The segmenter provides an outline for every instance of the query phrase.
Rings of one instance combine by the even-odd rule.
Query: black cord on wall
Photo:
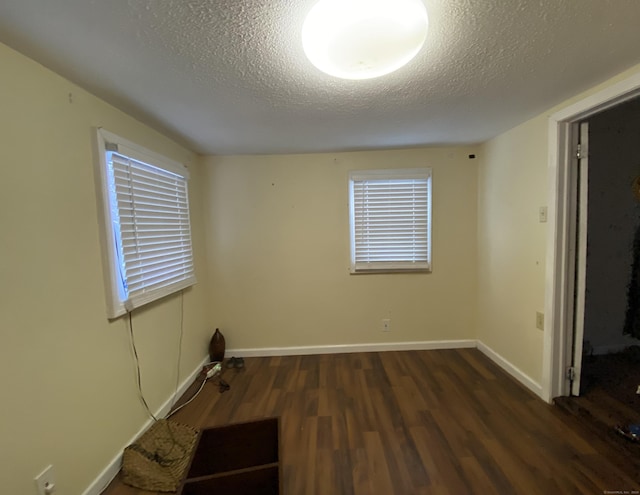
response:
[[[138,353],[135,342],[132,319],[132,312],[128,312],[128,324],[131,346],[133,351],[136,370],[136,379],[139,396],[147,412],[154,421],[158,421],[156,417],[151,411],[147,403],[142,390],[141,379],[141,373]]]

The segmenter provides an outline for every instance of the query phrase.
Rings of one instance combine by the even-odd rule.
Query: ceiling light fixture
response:
[[[407,64],[420,50],[426,38],[428,27],[428,16],[422,0],[320,0],[310,11],[303,25],[302,34],[303,48],[307,57],[319,70],[336,77],[346,79],[366,79],[378,77],[392,72]]]

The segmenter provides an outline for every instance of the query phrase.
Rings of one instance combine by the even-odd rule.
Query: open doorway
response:
[[[562,242],[553,245],[556,263],[553,281],[557,282],[550,305],[554,333],[546,337],[554,344],[557,360],[551,368],[555,373],[555,402],[597,433],[620,444],[634,462],[640,461],[640,443],[628,443],[619,433],[629,433],[629,426],[640,424],[640,396],[636,394],[640,379],[640,154],[637,144],[640,133],[640,99],[637,81],[635,88],[613,104],[609,103],[600,108],[584,108],[564,122],[556,121],[560,134],[558,150],[567,152],[558,158],[560,177],[565,181],[558,189],[559,222],[554,230]]]
[[[575,248],[581,245],[576,241],[577,227],[578,163],[575,146],[581,123],[606,110],[640,96],[640,74],[636,74],[603,89],[551,115],[549,119],[549,213],[546,276],[543,366],[541,397],[551,403],[555,397],[570,395],[572,374],[577,374],[579,379],[580,370],[571,369],[575,354],[582,356],[582,345],[573,345],[576,293],[576,260],[578,253]]]
[[[640,382],[640,188],[640,150],[637,143],[640,137],[640,98],[636,97],[590,117],[588,121],[588,157],[586,194],[579,194],[579,201],[587,204],[579,206],[579,211],[586,211],[586,259],[577,258],[586,266],[578,267],[577,272],[584,270],[584,292],[576,291],[576,297],[583,297],[583,339],[574,343],[582,353],[580,379],[575,395],[588,396],[592,394],[606,393],[612,402],[636,407],[635,413],[640,423],[640,397],[635,393]]]
[[[617,432],[634,437],[628,425],[640,424],[640,395],[636,394],[640,381],[640,155],[637,144],[640,133],[640,98],[636,97],[589,117],[579,123],[579,132],[574,134],[578,148],[576,168],[575,229],[575,291],[573,349],[571,396],[557,399],[555,403],[606,433]]]

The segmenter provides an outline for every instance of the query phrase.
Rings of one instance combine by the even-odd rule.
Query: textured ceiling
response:
[[[431,27],[424,47],[411,63],[393,74],[368,81],[339,80],[319,72],[305,59],[300,40],[301,23],[315,0],[1,0],[0,5],[0,40],[199,152],[215,154],[314,152],[482,142],[640,61],[640,0],[425,0]]]

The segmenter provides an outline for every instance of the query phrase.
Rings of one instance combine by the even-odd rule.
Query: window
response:
[[[184,166],[140,147],[102,129],[97,129],[97,139],[101,200],[101,215],[104,267],[106,282],[108,317],[114,318],[143,305],[195,284],[187,189],[188,171]]]
[[[431,271],[431,168],[419,169],[359,171],[351,171],[349,177],[350,221],[351,237],[351,273],[407,271]]]

